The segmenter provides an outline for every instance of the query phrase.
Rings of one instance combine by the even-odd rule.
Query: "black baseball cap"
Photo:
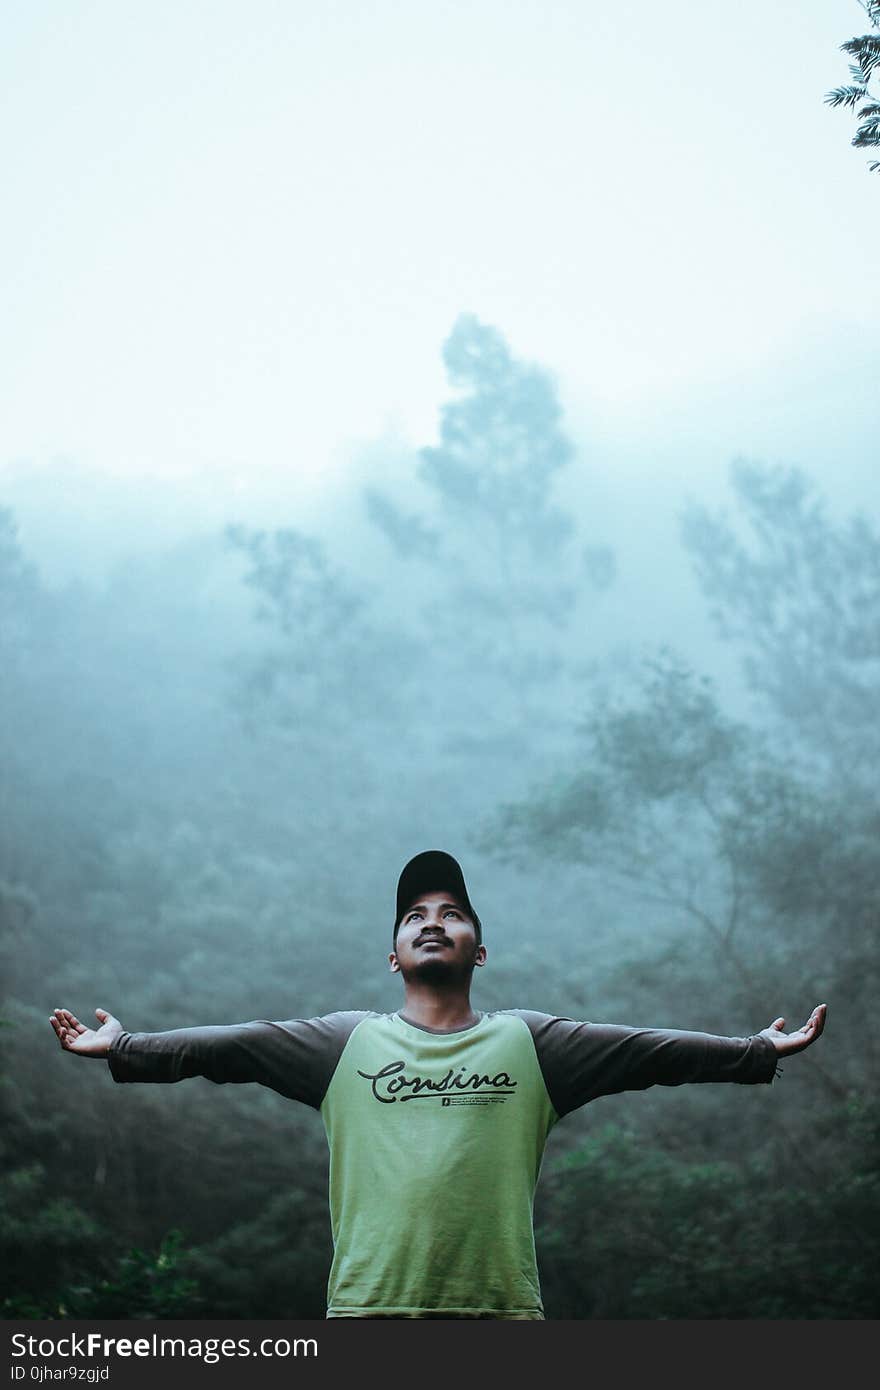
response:
[[[429,850],[416,855],[404,866],[398,882],[394,931],[395,937],[402,917],[413,902],[423,893],[449,891],[461,904],[473,921],[478,941],[481,937],[481,923],[470,902],[462,870],[457,861],[448,853],[437,850]]]

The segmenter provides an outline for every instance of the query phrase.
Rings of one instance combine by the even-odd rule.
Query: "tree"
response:
[[[739,463],[732,472],[740,515],[734,519],[693,505],[684,518],[684,539],[722,635],[738,646],[750,687],[760,699],[749,722],[726,716],[711,686],[667,652],[650,657],[630,690],[619,680],[611,698],[593,698],[575,744],[556,776],[496,817],[485,843],[510,859],[535,857],[576,865],[667,924],[660,938],[668,945],[670,918],[711,943],[717,967],[741,1002],[762,997],[773,1007],[767,968],[812,988],[809,963],[821,973],[814,986],[846,998],[854,1015],[868,1019],[870,992],[877,987],[877,956],[871,945],[878,904],[880,817],[876,795],[877,691],[880,674],[880,539],[865,516],[833,521],[802,473]],[[852,1075],[861,1075],[874,1047],[869,1043]]]
[[[450,385],[466,393],[445,404],[441,412],[440,446],[422,449],[422,475],[454,522],[476,530],[497,552],[499,566],[506,580],[511,581],[511,546],[540,558],[555,552],[571,532],[572,522],[552,504],[550,489],[556,473],[570,461],[574,449],[561,428],[561,411],[552,380],[544,370],[515,360],[500,333],[471,315],[460,316],[443,350]]]
[[[256,616],[273,635],[273,644],[249,665],[241,688],[241,708],[260,721],[289,730],[300,746],[348,731],[354,723],[370,724],[394,717],[393,666],[407,657],[406,643],[376,624],[363,587],[331,563],[322,540],[287,527],[268,533],[233,524],[226,529],[227,544],[245,556],[249,566],[244,581],[260,596]]]
[[[508,717],[514,726],[538,727],[551,690],[558,689],[585,597],[608,587],[614,578],[614,558],[606,547],[578,545],[575,519],[555,498],[556,483],[575,456],[552,373],[514,355],[500,331],[471,314],[461,314],[444,345],[443,358],[453,395],[441,408],[437,443],[417,451],[418,500],[413,493],[402,503],[384,489],[372,487],[365,496],[369,516],[406,568],[406,584],[396,583],[414,630],[429,631],[461,660],[470,718],[475,702],[494,708],[496,727]]]
[[[772,742],[724,715],[709,680],[697,676],[668,650],[646,660],[631,689],[594,702],[568,766],[530,799],[503,809],[487,836],[486,846],[505,857],[536,856],[545,861],[578,864],[636,914],[654,914],[661,922],[678,924],[691,944],[702,939],[732,992],[749,1008],[758,1008],[764,988],[753,966],[755,939],[766,932],[768,898],[777,913],[809,912],[813,905],[797,866],[805,859],[814,874],[822,873],[821,846],[842,831],[839,808],[825,805],[774,753]],[[789,899],[801,883],[795,904]]]
[[[747,683],[764,700],[764,715],[773,721],[775,738],[828,769],[836,779],[871,780],[878,753],[877,688],[880,665],[880,535],[867,517],[859,512],[837,524],[803,472],[739,461],[732,466],[731,481],[741,520],[692,505],[683,517],[683,538],[720,635],[738,646]]]
[[[837,88],[827,94],[825,100],[830,106],[855,108],[859,103],[864,103],[857,114],[860,123],[855,136],[851,142],[855,148],[880,147],[880,95],[871,91],[871,82],[880,63],[880,0],[859,0],[871,23],[878,32],[855,37],[841,45],[841,50],[855,59],[849,66],[853,84]],[[869,162],[869,171],[880,171],[880,159]]]
[[[562,581],[575,532],[574,519],[553,501],[553,488],[559,473],[574,459],[574,448],[562,425],[562,410],[553,376],[542,367],[515,358],[500,332],[471,314],[461,314],[442,350],[449,383],[459,393],[441,407],[439,443],[419,451],[419,475],[433,498],[433,515],[429,525],[417,516],[407,516],[405,531],[387,498],[373,490],[367,497],[371,517],[393,543],[411,545],[413,539],[434,542],[434,553],[468,553],[478,561],[468,579],[472,599],[476,593],[488,613],[537,613],[554,622],[561,621],[571,601],[572,579]],[[614,574],[611,554],[590,549],[579,559],[583,570],[599,588],[606,586]]]

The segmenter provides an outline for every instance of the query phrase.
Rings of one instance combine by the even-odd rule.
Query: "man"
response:
[[[560,1117],[600,1095],[687,1082],[771,1082],[779,1055],[800,1051],[820,1036],[826,1007],[819,1005],[802,1028],[786,1036],[782,1017],[749,1039],[591,1024],[518,1009],[480,1015],[470,1003],[471,976],[487,960],[479,923],[457,861],[441,851],[426,851],[408,862],[399,879],[390,969],[404,980],[404,1009],[393,1015],[346,1011],[314,1019],[186,1029],[158,1034],[130,1034],[106,1010],[95,1010],[102,1026],[90,1031],[64,1008],[50,1020],[63,1048],[83,1056],[106,1057],[116,1081],[172,1082],[198,1074],[219,1083],[256,1081],[321,1110],[330,1146],[330,1206],[334,1256],[329,1282],[328,1317],[543,1318],[532,1230],[532,1202],[547,1134]]]

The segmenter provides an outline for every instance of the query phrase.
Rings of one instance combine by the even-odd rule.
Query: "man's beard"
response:
[[[448,988],[468,983],[473,973],[474,962],[449,961],[432,955],[421,960],[412,967],[401,967],[401,973],[404,983],[415,983]]]

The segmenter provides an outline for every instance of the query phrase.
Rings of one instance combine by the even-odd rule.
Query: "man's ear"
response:
[[[484,965],[486,961],[487,955],[486,947],[481,944],[476,947],[475,960],[475,965],[480,966]]]
[[[396,953],[392,951],[389,955],[389,967],[391,973],[399,973],[400,969],[400,965]]]

